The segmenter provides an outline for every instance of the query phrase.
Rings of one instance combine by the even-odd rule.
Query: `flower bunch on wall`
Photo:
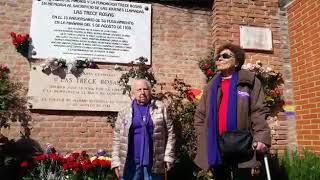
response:
[[[44,62],[46,63],[41,64],[42,70],[45,72],[49,71],[50,72],[61,70],[73,73],[78,71],[79,69],[88,68],[97,68],[97,64],[92,61],[88,59],[82,60],[67,61],[66,59],[58,58],[51,58],[53,59],[48,59]]]
[[[30,38],[29,34],[18,34],[15,32],[11,32],[10,34],[12,39],[12,43],[15,47],[17,51],[18,52],[23,56],[26,58],[28,58],[29,48],[31,41],[31,36]]]

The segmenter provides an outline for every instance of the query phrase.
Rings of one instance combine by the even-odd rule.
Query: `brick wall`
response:
[[[198,67],[197,63],[202,58],[208,55],[211,47],[217,47],[223,43],[229,41],[239,45],[239,25],[247,25],[271,28],[273,35],[273,40],[274,52],[269,52],[253,51],[247,52],[247,62],[253,62],[260,60],[266,65],[282,71],[285,63],[283,54],[287,47],[283,46],[284,42],[281,37],[280,31],[283,24],[278,6],[278,0],[216,0],[213,7],[201,8],[161,4],[157,3],[153,3],[152,32],[152,67],[159,82],[165,82],[170,83],[177,76],[184,79],[188,83],[197,88],[202,88],[205,83],[205,78]],[[33,111],[33,117],[31,137],[42,145],[47,143],[51,143],[55,145],[57,149],[65,152],[72,150],[82,149],[90,151],[96,151],[96,149],[103,148],[110,150],[111,144],[112,129],[107,122],[106,112],[93,112],[45,111]],[[22,82],[27,86],[29,79],[29,65],[23,57],[16,53],[14,48],[11,44],[9,34],[12,30],[20,33],[29,32],[30,24],[31,7],[32,1],[12,0],[0,3],[0,21],[1,25],[0,34],[0,63],[7,63],[12,70],[13,77]],[[273,129],[273,133],[274,139],[273,144],[274,150],[283,150],[287,142],[286,138],[287,128],[286,118],[283,114],[277,118],[270,119],[270,125]],[[19,137],[19,126],[15,125],[9,130],[1,131],[12,138]],[[102,69],[108,66],[100,65]]]
[[[205,84],[205,78],[198,67],[197,63],[201,58],[205,57],[209,54],[211,45],[211,12],[210,7],[204,9],[173,6],[153,3],[152,32],[152,67],[159,82],[164,82],[171,83],[176,76],[182,78],[188,83],[195,87],[200,88]],[[31,137],[43,146],[47,143],[52,143],[60,151],[64,152],[81,149],[93,152],[100,148],[111,150],[112,127],[107,123],[106,112],[85,112],[53,111],[33,111],[33,117]],[[27,88],[29,78],[29,64],[20,54],[16,53],[14,47],[11,45],[10,32],[25,33],[29,32],[32,0],[10,0],[10,1],[0,1],[0,21],[1,25],[0,34],[0,63],[4,63],[8,64],[14,78],[24,83]],[[18,124],[13,124],[12,128],[8,130],[2,130],[3,133],[11,138],[18,138],[20,129]],[[107,68],[107,66],[99,65],[100,68]]]
[[[320,123],[320,74],[319,68],[320,62],[320,26],[319,22],[320,16],[320,1],[310,0],[295,0],[288,6],[288,14],[289,32],[292,64],[294,97],[296,104],[297,141],[300,149],[305,148],[312,149],[320,153],[320,129],[319,131]]]
[[[240,44],[240,25],[263,27],[271,28],[272,32],[273,43],[274,51],[270,53],[255,51],[247,52],[247,57],[246,62],[254,62],[258,60],[262,61],[265,64],[274,68],[278,70],[282,70],[281,48],[280,48],[281,44],[279,30],[280,26],[279,21],[279,15],[278,0],[258,0],[254,1],[250,0],[216,0],[213,9],[213,45],[216,47],[226,42],[232,42],[236,44]]]

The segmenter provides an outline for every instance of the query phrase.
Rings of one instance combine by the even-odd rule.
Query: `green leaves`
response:
[[[23,128],[28,128],[28,122],[31,121],[31,117],[27,107],[27,100],[25,96],[26,92],[26,90],[24,89],[22,84],[18,82],[14,82],[13,83],[11,79],[9,79],[9,75],[10,71],[8,70],[7,66],[3,65],[0,65],[0,128],[7,128],[10,126],[10,122],[20,121]]]
[[[131,86],[129,84],[130,79],[145,79],[149,81],[151,85],[151,87],[155,87],[154,86],[157,82],[151,69],[151,66],[149,66],[145,64],[148,60],[149,59],[142,57],[140,57],[136,59],[137,63],[135,64],[132,62],[130,65],[131,67],[128,72],[125,73],[121,75],[119,82],[120,86],[124,87],[123,88],[123,94],[130,94],[131,90]]]
[[[300,154],[299,152],[295,151],[292,152],[286,151],[284,155],[280,160],[280,163],[284,172],[288,178],[288,179],[293,180],[316,180],[320,179],[320,159],[319,155],[318,155],[313,152],[306,150],[305,150]]]

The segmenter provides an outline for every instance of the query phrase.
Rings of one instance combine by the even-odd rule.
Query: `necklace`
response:
[[[149,110],[149,105],[147,105],[146,109],[146,113],[145,111],[144,116],[142,113],[140,108],[141,106],[137,104],[137,106],[136,106],[138,110],[140,115],[143,122],[146,122],[147,120],[147,118]]]

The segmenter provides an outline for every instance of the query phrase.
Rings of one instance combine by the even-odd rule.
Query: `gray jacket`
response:
[[[162,102],[158,101],[152,100],[150,108],[150,114],[153,121],[154,126],[153,139],[153,161],[152,172],[156,174],[164,174],[165,162],[173,163],[174,158],[175,134],[174,133],[172,120],[167,116],[167,111],[165,106]],[[132,105],[128,106],[124,110],[119,112],[115,125],[113,136],[112,157],[111,168],[119,167],[121,177],[122,176],[126,161],[128,151],[129,135],[129,130],[131,126],[132,122]]]

